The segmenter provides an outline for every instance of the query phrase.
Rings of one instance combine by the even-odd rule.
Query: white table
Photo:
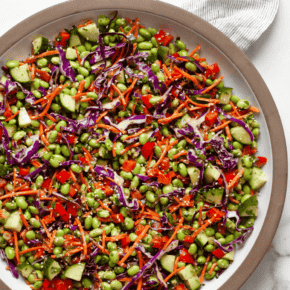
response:
[[[290,125],[290,89],[286,89],[290,82],[290,20],[289,16],[290,12],[290,0],[280,0],[280,7],[276,18],[273,23],[269,28],[261,37],[246,53],[260,73],[268,86],[271,92],[279,111],[284,127],[287,143],[290,144],[290,128],[286,125]],[[290,289],[290,225],[289,221],[290,215],[290,196],[286,201],[282,218],[271,249],[248,281],[244,285],[241,290],[255,289],[271,290],[274,289],[285,290]],[[65,1],[61,0],[40,1],[38,0],[0,0],[0,7],[1,14],[0,21],[0,36],[2,35],[15,25],[35,13],[46,8]],[[178,5],[178,0],[167,0],[167,2]]]

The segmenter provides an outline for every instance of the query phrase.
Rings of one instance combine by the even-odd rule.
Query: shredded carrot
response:
[[[217,265],[217,262],[214,262],[211,267],[208,273],[210,275],[213,273],[214,269]]]
[[[174,266],[174,271],[177,269],[180,258],[180,256],[179,256],[175,259]]]
[[[201,47],[201,45],[198,45],[189,55],[189,57],[192,57]]]
[[[17,196],[32,195],[36,195],[38,192],[38,190],[28,190],[30,191],[17,192],[5,195],[0,197],[0,200]]]
[[[106,111],[101,114],[100,115],[97,119],[96,122],[96,124],[99,123],[102,118],[108,114],[108,111]]]
[[[215,87],[222,81],[223,77],[222,75],[221,77],[220,77],[210,86],[205,89],[201,92],[202,95],[208,92]]]
[[[240,202],[232,197],[230,195],[229,200],[232,202],[238,204],[240,204]]]
[[[177,234],[179,230],[182,226],[184,219],[185,218],[181,217],[180,221],[176,228],[175,228],[174,232],[170,238],[164,246],[163,249],[164,251],[172,241]]]
[[[159,166],[159,165],[162,161],[166,155],[166,154],[168,151],[169,144],[169,140],[167,138],[166,141],[166,146],[163,151],[159,159],[153,166],[153,168]]]
[[[200,278],[200,285],[203,281],[204,277],[207,267],[207,265],[209,261],[211,256],[209,254],[206,260],[206,262],[203,268]]]
[[[118,235],[110,237],[106,237],[105,240],[106,241],[110,241],[112,242],[122,240],[122,239],[127,237],[127,234],[122,234]]]
[[[124,149],[122,150],[120,154],[122,155],[125,154],[125,153],[133,148],[140,146],[140,143],[138,142],[134,144],[132,144],[128,146]]]
[[[216,218],[215,214],[210,220],[208,220],[199,228],[193,233],[192,238],[195,239],[195,238],[198,234],[199,233],[202,231],[213,222],[214,222]]]
[[[229,126],[227,125],[225,128],[226,134],[228,138],[229,141],[232,141],[233,139],[232,135],[231,134]]]
[[[199,209],[199,213],[198,222],[199,226],[201,226],[202,212],[203,208],[201,205]]]
[[[234,185],[240,178],[240,176],[241,178],[243,174],[245,169],[243,168],[242,167],[235,177],[231,180],[227,186],[227,190],[228,189],[234,186]]]
[[[87,95],[87,92],[83,93],[78,93],[75,95],[71,97],[77,101],[82,97]]]
[[[140,251],[137,251],[137,254],[139,262],[139,267],[141,270],[143,266],[143,262],[142,253]],[[142,288],[143,281],[142,276],[141,276],[138,282],[137,290],[141,290]]]
[[[102,128],[107,129],[115,133],[120,133],[120,132],[124,134],[126,133],[126,131],[120,130],[112,126],[104,124],[96,124],[95,126],[98,128]]]
[[[13,119],[18,115],[20,111],[18,110],[16,113],[6,119],[5,118],[5,122],[7,122]]]
[[[102,235],[102,247],[105,251],[105,242],[106,234],[106,230],[103,230]]]
[[[77,94],[79,94],[83,93],[83,91],[86,81],[84,80],[82,80],[79,85],[78,89]]]
[[[48,246],[48,249],[51,249],[57,232],[57,230],[54,230],[52,234],[53,235],[50,235]]]
[[[31,81],[33,81],[35,77],[36,69],[34,62],[31,67]]]
[[[210,99],[198,97],[196,97],[197,100],[211,103],[218,103],[221,101],[218,99]]]
[[[175,113],[169,117],[161,119],[158,120],[158,123],[166,124],[177,118],[181,117],[185,114],[181,113]]]
[[[78,227],[82,237],[83,243],[84,255],[86,258],[87,254],[87,245],[84,231],[81,223],[79,219],[78,218],[74,219],[76,220]]]
[[[43,125],[41,122],[39,128],[40,137],[43,143],[47,146],[50,144],[46,137],[45,137],[43,129]]]
[[[165,284],[171,277],[172,277],[177,274],[177,273],[185,268],[185,266],[183,266],[175,270],[169,275],[164,279]]]
[[[122,265],[126,260],[132,253],[134,251],[135,247],[145,236],[150,227],[150,225],[146,225],[141,234],[138,236],[137,237],[134,243],[130,248],[126,254],[118,263],[120,265]]]
[[[201,86],[196,78],[196,77],[193,76],[180,69],[176,66],[175,65],[174,69],[184,76],[186,78],[190,80],[196,85],[198,89],[202,89],[202,86]]]
[[[131,92],[134,88],[134,87],[136,84],[138,80],[137,76],[136,79],[135,77],[131,85],[125,90],[123,94],[125,95],[126,94],[129,92]]]
[[[52,55],[57,54],[59,54],[58,50],[51,50],[53,51],[48,51],[38,55],[34,55],[33,57],[27,58],[28,59],[24,62],[27,63],[32,63],[36,61],[34,60],[41,58]]]
[[[98,201],[102,208],[108,211],[112,214],[113,214],[112,210],[108,207],[100,200],[98,200]]]
[[[80,66],[82,61],[79,55],[79,53],[75,45],[75,49],[78,61],[78,62]]]
[[[259,113],[260,111],[258,107],[251,107],[248,109],[252,112]]]
[[[230,104],[232,108],[232,109],[234,112],[236,116],[240,116],[239,112],[238,112],[236,107],[234,103],[231,101],[230,100]]]
[[[43,246],[38,246],[36,247],[29,248],[25,250],[24,250],[19,253],[19,256],[27,253],[32,251],[36,251],[43,248]]]
[[[50,238],[51,235],[48,230],[43,220],[40,220],[40,222],[43,228],[46,233],[48,238]]]
[[[14,237],[14,242],[15,252],[15,256],[17,264],[21,263],[20,262],[19,255],[18,240],[16,231],[13,231]]]
[[[182,156],[187,155],[187,151],[183,150],[182,151],[178,153],[173,156],[173,159],[176,159]]]

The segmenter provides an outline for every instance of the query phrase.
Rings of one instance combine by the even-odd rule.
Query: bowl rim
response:
[[[276,106],[272,96],[261,76],[244,52],[239,49],[230,39],[217,29],[206,21],[191,13],[175,6],[155,0],[146,0],[146,6],[143,0],[136,0],[132,1],[124,0],[100,0],[96,1],[88,0],[71,0],[50,7],[35,14],[26,19],[15,26],[3,35],[0,39],[1,44],[0,51],[0,57],[11,47],[28,34],[45,25],[61,18],[72,15],[93,10],[103,10],[107,9],[112,10],[124,9],[150,13],[157,16],[161,16],[177,22],[193,30],[208,40],[224,53],[228,58],[237,68],[246,80],[256,96],[263,111],[269,132],[272,147],[273,165],[273,170],[271,196],[266,216],[263,225],[254,245],[241,265],[234,273],[219,289],[223,290],[230,289],[239,289],[253,273],[269,249],[277,229],[282,213],[286,195],[288,170],[286,142],[282,123]],[[9,289],[0,279],[0,288],[4,290]]]

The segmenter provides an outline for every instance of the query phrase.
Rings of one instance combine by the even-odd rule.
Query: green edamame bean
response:
[[[61,127],[67,127],[67,122],[63,120],[61,120],[61,122],[60,120],[56,126],[55,125],[55,129],[58,133],[59,132],[61,131]],[[54,143],[53,141],[52,143]]]
[[[35,184],[37,188],[41,188],[42,184],[43,184],[44,178],[42,175],[40,175],[36,178],[35,183]]]
[[[109,283],[105,282],[102,282],[100,285],[101,289],[104,290],[112,290],[112,289]]]
[[[185,64],[185,68],[189,71],[192,72],[196,72],[197,71],[197,67],[194,63],[190,62],[188,62]]]
[[[124,150],[124,146],[123,143],[119,142],[117,142],[116,145],[116,154],[119,155],[120,155],[123,150]]]
[[[55,247],[53,250],[53,254],[56,255],[61,255],[63,250],[62,247]]]
[[[36,290],[41,288],[43,284],[43,282],[41,281],[37,281],[33,284],[33,288],[36,289]]]
[[[15,60],[11,60],[7,62],[6,61],[6,65],[8,68],[12,68],[19,67],[19,61]]]
[[[152,43],[148,41],[143,41],[145,42],[138,43],[138,49],[141,50],[150,50],[153,46],[153,44]]]
[[[206,262],[206,258],[204,256],[200,256],[200,258],[199,256],[197,260],[198,264],[205,264]]]
[[[250,168],[245,168],[244,171],[243,176],[247,181],[251,180],[252,176],[252,169]]]
[[[138,273],[140,269],[139,266],[135,265],[134,265],[128,269],[127,272],[129,276],[134,276]]]
[[[39,210],[34,206],[29,206],[28,209],[32,214],[37,214],[35,215],[39,214]]]
[[[18,141],[23,138],[26,134],[26,132],[24,131],[20,131],[16,132],[13,136],[13,139],[16,141]]]
[[[47,59],[43,58],[41,58],[37,60],[37,66],[41,68],[42,68],[46,67],[48,63]]]
[[[113,280],[110,285],[113,290],[121,290],[122,288],[123,287],[121,282],[117,280]]]
[[[152,37],[150,32],[146,29],[144,28],[140,28],[139,30],[139,34],[147,40],[148,40]]]
[[[205,250],[208,252],[212,252],[216,249],[215,248],[213,245],[209,244],[205,246]]]
[[[158,73],[160,70],[159,65],[157,63],[153,63],[151,66],[151,68],[154,74],[155,72],[155,74]]]
[[[194,243],[192,243],[189,248],[188,251],[188,252],[190,255],[194,255],[197,251],[197,245]]]
[[[177,237],[179,241],[183,241],[186,235],[185,234],[183,230],[179,230],[177,234]]]
[[[176,48],[178,48],[178,50],[185,50],[186,48],[186,46],[184,42],[180,40],[176,40],[175,43]]]
[[[182,56],[180,57],[184,56],[188,56],[188,52],[185,50],[181,50],[179,51],[178,52],[179,56]]]
[[[100,209],[97,213],[97,216],[102,218],[106,218],[110,216],[110,213],[106,210],[101,209],[101,211]]]
[[[94,230],[90,231],[89,236],[93,238],[98,236],[102,235],[103,231],[103,229],[95,228]]]
[[[139,185],[140,180],[139,177],[135,176],[134,176],[130,185],[130,188],[133,189],[137,188]]]
[[[41,224],[40,223],[37,219],[33,218],[32,218],[29,220],[32,227],[36,228],[40,228]]]
[[[65,161],[66,160],[63,156],[56,154],[52,155],[52,156],[49,161],[51,165],[51,166],[56,168],[60,166],[60,163]]]
[[[8,259],[10,260],[14,259],[15,255],[15,251],[14,248],[13,248],[9,246],[5,248],[5,252]]]
[[[114,250],[110,252],[109,259],[111,262],[117,264],[119,260],[119,255],[117,250]]]
[[[18,91],[16,95],[17,99],[19,100],[23,100],[27,97],[26,96],[22,91]]]
[[[66,184],[62,184],[60,189],[61,193],[65,195],[69,194],[70,186],[70,184],[68,183],[64,183]]]
[[[223,111],[228,112],[232,110],[232,108],[230,104],[225,104],[227,105],[223,105],[222,108]]]
[[[183,163],[179,163],[178,168],[180,174],[182,174],[180,175],[184,177],[188,175],[188,173],[186,165]]]
[[[16,198],[16,205],[23,210],[27,209],[28,207],[28,205],[26,201],[24,196],[19,196],[17,197]]]
[[[229,261],[225,259],[219,259],[217,262],[217,266],[223,269],[224,269],[228,268],[229,264]]]
[[[14,202],[6,202],[5,205],[6,208],[10,210],[15,210],[17,208],[17,204]]]
[[[124,225],[127,230],[131,230],[134,226],[134,222],[132,218],[128,217],[126,217],[124,221]]]
[[[172,185],[175,187],[183,187],[183,185],[182,181],[177,178],[176,178],[172,181]]]
[[[28,240],[32,240],[36,238],[36,235],[34,231],[27,231],[26,233],[26,237]]]
[[[55,237],[54,242],[53,242],[55,246],[62,246],[64,244],[65,240],[63,237]]]
[[[252,131],[253,134],[256,139],[258,137],[260,133],[260,129],[258,128],[254,128]]]
[[[88,216],[87,218],[86,216],[85,223],[85,227],[88,231],[92,226],[92,222],[93,220],[92,216]]]

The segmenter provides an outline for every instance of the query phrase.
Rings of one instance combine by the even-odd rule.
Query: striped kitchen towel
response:
[[[273,21],[278,10],[279,0],[162,0],[165,2],[179,7],[191,12],[196,15],[202,18],[214,26],[226,35],[244,51],[246,51],[261,35],[269,26]]]

